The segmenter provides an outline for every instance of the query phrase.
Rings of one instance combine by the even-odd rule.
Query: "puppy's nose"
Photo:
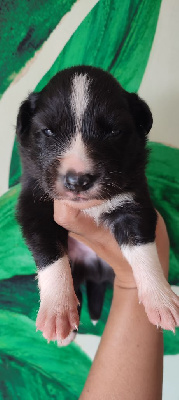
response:
[[[95,180],[93,175],[89,174],[76,173],[75,171],[68,171],[64,178],[64,186],[69,190],[78,192],[87,190],[93,185],[94,181]]]

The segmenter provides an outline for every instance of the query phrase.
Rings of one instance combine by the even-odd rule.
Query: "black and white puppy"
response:
[[[154,324],[174,331],[179,322],[179,299],[172,291],[163,274],[156,250],[155,235],[157,216],[150,199],[145,174],[147,155],[146,145],[147,135],[152,126],[152,115],[146,103],[135,94],[126,92],[112,76],[100,69],[84,66],[70,68],[58,73],[40,93],[33,93],[21,104],[17,120],[17,133],[23,169],[22,182],[22,189],[19,200],[17,213],[28,247],[32,252],[38,268],[38,280],[40,291],[40,307],[37,318],[36,325],[48,340],[57,340],[59,344],[68,344],[74,337],[73,330],[77,329],[79,323],[78,310],[78,301],[74,288],[69,259],[78,259],[81,265],[91,266],[95,269],[97,259],[94,253],[75,241],[70,241],[68,250],[68,231],[54,222],[53,215],[53,199],[62,199],[69,205],[77,207],[95,219],[97,224],[103,224],[111,231],[119,245],[124,256],[131,265],[137,286],[139,299],[143,304],[150,321]]]

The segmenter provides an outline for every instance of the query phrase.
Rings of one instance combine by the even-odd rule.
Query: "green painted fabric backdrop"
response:
[[[0,349],[0,399],[77,399],[82,389],[91,364],[90,358],[74,343],[63,349],[59,348],[53,343],[47,344],[40,332],[35,333],[35,321],[39,300],[39,296],[35,279],[35,267],[34,262],[22,238],[20,230],[15,220],[15,207],[20,188],[19,182],[21,170],[16,141],[15,141],[12,156],[9,182],[11,189],[0,200],[0,256],[1,298],[0,322],[1,326]],[[100,0],[81,24],[57,58],[51,68],[38,84],[36,91],[41,90],[51,77],[60,70],[71,65],[87,64],[101,67],[111,72],[128,91],[138,91],[146,67],[154,37],[160,8],[161,0]],[[75,1],[29,1],[5,1],[1,2],[0,27],[0,48],[2,56],[0,60],[0,93],[2,94],[28,60],[30,60],[65,14]],[[151,195],[155,205],[164,217],[166,221],[171,243],[170,262],[170,284],[179,285],[179,272],[177,268],[178,251],[177,249],[178,239],[176,227],[179,220],[177,213],[179,207],[177,193],[179,186],[179,174],[177,169],[178,157],[178,150],[158,144],[150,143],[151,153],[147,174]],[[84,302],[82,312],[82,321],[79,332],[101,335],[108,315],[112,294],[112,288],[107,289],[102,317],[94,328],[88,314],[85,290],[83,286]],[[175,336],[170,332],[164,332],[165,346],[165,354],[177,354],[179,350],[179,334],[178,329]]]

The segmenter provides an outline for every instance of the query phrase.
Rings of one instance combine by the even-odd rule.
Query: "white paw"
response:
[[[171,289],[170,285],[166,282],[162,287],[155,287],[155,289],[143,292],[139,289],[139,301],[143,303],[146,312],[150,322],[158,327],[175,332],[175,327],[179,326],[179,298]]]
[[[60,346],[69,344],[74,338],[75,334],[74,330],[78,329],[79,321],[79,317],[77,309],[78,304],[78,300],[74,292],[70,299],[63,297],[64,305],[59,297],[54,303],[54,298],[44,298],[41,300],[40,307],[37,317],[36,322],[36,329],[42,331],[44,338],[46,338],[48,342],[57,340],[58,345]]]
[[[79,317],[77,307],[79,303],[74,290],[70,267],[67,256],[62,257],[64,258],[58,260],[44,269],[39,271],[38,276],[38,283],[40,290],[40,308],[37,317],[36,324],[37,330],[42,331],[44,337],[49,341],[53,340],[53,341],[57,340],[57,343],[61,345],[67,345],[72,340],[75,333],[72,334],[73,331],[78,329],[79,321]]]

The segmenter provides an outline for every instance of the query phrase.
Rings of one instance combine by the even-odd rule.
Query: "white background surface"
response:
[[[147,67],[140,88],[139,93],[148,103],[151,107],[154,119],[154,124],[150,136],[150,140],[160,142],[171,145],[175,147],[179,147],[179,0],[163,0],[162,3],[156,34],[154,40],[152,49]]]

